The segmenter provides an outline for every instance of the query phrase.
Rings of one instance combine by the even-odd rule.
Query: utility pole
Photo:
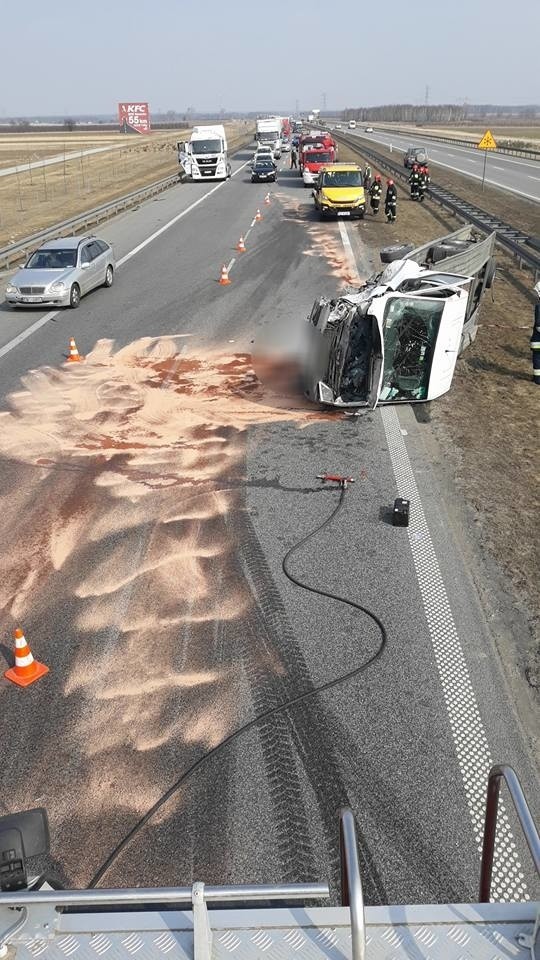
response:
[[[430,86],[426,84],[425,91],[425,115],[424,122],[427,122],[428,118],[429,96],[430,91],[429,87]]]
[[[327,97],[326,92],[322,92],[322,105],[323,113],[325,113],[327,108]]]
[[[299,115],[299,101],[300,100],[296,99],[295,104],[295,116],[298,117]]]

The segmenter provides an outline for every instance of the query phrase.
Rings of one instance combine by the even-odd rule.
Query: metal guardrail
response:
[[[73,235],[80,229],[88,226],[97,224],[134,205],[181,182],[179,172],[161,179],[92,209],[74,217],[67,219],[0,249],[0,267],[9,268],[10,264],[25,258],[34,247],[44,241],[68,234]],[[246,143],[242,142],[229,152],[231,156],[245,147]]]
[[[21,259],[37,244],[67,234],[73,235],[81,228],[98,223],[135,204],[166,189],[179,182],[179,175],[175,174],[145,186],[74,217],[65,220],[8,246],[0,249],[0,264],[8,268],[11,263]]]
[[[418,132],[409,128],[403,128],[384,126],[379,125],[373,129],[391,133],[395,133],[400,136],[410,136],[411,141],[420,138],[457,145],[475,148],[477,145],[476,141],[465,139],[433,135],[428,132]],[[540,151],[528,148],[524,148],[504,146],[497,146],[496,150],[490,151],[494,154],[504,154],[521,157],[534,160],[540,162]]]
[[[484,903],[489,902],[490,898],[500,786],[501,780],[505,780],[519,820],[520,824],[537,872],[540,876],[540,837],[534,822],[519,780],[513,768],[507,765],[494,765],[490,771],[488,781],[482,858],[481,865],[479,896],[479,902]]]
[[[463,221],[489,233],[496,232],[497,244],[517,259],[520,267],[527,266],[533,271],[535,281],[540,272],[540,255],[534,252],[533,248],[526,249],[531,239],[530,235],[492,215],[448,190],[431,183],[427,195]],[[383,155],[360,143],[356,137],[350,137],[340,133],[337,138],[362,156],[377,164],[380,168],[390,171],[394,177],[407,182],[410,173]]]

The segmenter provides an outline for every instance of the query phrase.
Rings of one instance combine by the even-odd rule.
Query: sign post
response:
[[[477,148],[484,151],[484,158],[482,182],[482,193],[484,190],[487,157],[487,151],[496,149],[497,145],[490,130],[487,130],[479,143],[478,142]]]

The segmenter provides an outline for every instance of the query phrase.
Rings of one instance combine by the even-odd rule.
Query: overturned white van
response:
[[[358,291],[336,299],[317,298],[308,319],[308,340],[305,358],[304,379],[306,394],[315,402],[343,407],[375,406],[379,403],[429,401],[444,394],[450,388],[457,357],[476,336],[479,307],[484,290],[492,285],[496,267],[494,256],[495,234],[485,235],[470,226],[466,226],[445,237],[415,249],[407,245],[385,248],[380,257],[387,265],[382,272],[372,276]]]

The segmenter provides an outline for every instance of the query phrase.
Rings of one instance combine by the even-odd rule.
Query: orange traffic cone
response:
[[[258,222],[262,220],[262,216],[260,210],[261,209],[257,209],[256,215],[255,217],[255,221]]]
[[[227,285],[231,283],[231,280],[229,279],[227,266],[223,264],[221,272],[221,276],[219,282],[220,285]]]
[[[80,355],[73,336],[70,341],[69,355],[66,362],[79,362],[84,360],[84,356]]]
[[[241,236],[235,249],[239,252],[246,252],[246,249],[243,236]]]
[[[15,666],[7,670],[4,674],[5,678],[20,686],[25,687],[31,684],[49,672],[49,668],[45,665],[39,662],[35,661],[29,648],[22,630],[18,628],[14,630],[15,648]]]
[[[264,199],[265,204],[269,205],[271,202],[270,194],[268,192],[266,196],[265,197],[265,201]]]

